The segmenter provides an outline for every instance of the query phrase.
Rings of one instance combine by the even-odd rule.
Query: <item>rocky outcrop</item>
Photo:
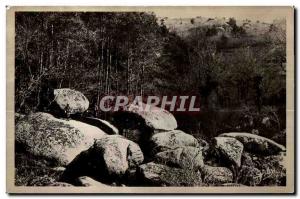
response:
[[[179,130],[175,130],[171,131],[163,132],[155,134],[151,137],[150,142],[151,149],[156,155],[156,153],[183,146],[186,146],[199,147],[199,144],[196,138],[191,135]]]
[[[180,147],[160,152],[155,155],[156,162],[178,167],[183,168],[197,170],[204,166],[202,151],[201,149],[195,147],[187,146],[185,147]]]
[[[33,177],[25,185],[46,186],[86,186],[104,188],[115,186],[233,186],[286,186],[286,172],[285,147],[269,139],[260,136],[247,133],[224,133],[207,142],[177,129],[172,120],[168,112],[154,109],[149,112],[144,112],[133,107],[126,112],[131,117],[125,117],[123,122],[130,128],[120,130],[120,136],[117,128],[108,122],[100,119],[78,117],[80,121],[58,119],[47,113],[36,113],[25,115],[16,114],[15,118],[16,126],[16,151],[20,153],[26,151],[26,159],[32,155],[40,158],[42,156],[47,162],[49,172],[56,174],[51,177],[43,173],[37,176],[33,173]],[[19,175],[24,172],[19,166],[17,170]],[[169,121],[165,124],[161,123],[164,118]],[[113,120],[114,124],[118,124],[118,120]],[[23,161],[19,159],[19,165]]]
[[[241,142],[234,138],[228,137],[215,137],[214,140],[215,144],[215,148],[219,153],[225,161],[229,161],[229,162],[234,164],[235,166],[240,167],[241,165],[241,159],[244,146],[243,145]]]
[[[35,155],[47,157],[47,158],[56,160],[62,165],[66,165],[72,161],[79,153],[87,149],[94,144],[94,139],[99,139],[106,135],[103,131],[96,127],[80,122],[72,120],[66,120],[58,119],[47,113],[38,112],[29,115],[19,120],[15,127],[15,137],[16,143],[24,145],[26,149],[29,152]]]
[[[188,169],[181,169],[175,168],[160,164],[155,164],[157,163],[149,162],[151,163],[144,164],[139,166],[138,171],[138,176],[142,183],[149,186],[201,186],[202,182],[201,176],[200,172],[195,172]]]
[[[127,106],[126,106],[123,111],[120,111],[115,114],[114,118],[116,122],[117,123],[122,124],[121,126],[126,129],[135,129],[147,127],[147,128],[159,130],[173,130],[177,128],[177,122],[175,118],[172,114],[165,110],[154,106],[149,106],[149,110],[145,109],[147,108],[145,107],[149,105],[144,104],[140,105],[131,104]]]
[[[64,88],[60,89],[55,89],[54,92],[54,101],[63,112],[68,115],[79,113],[82,113],[87,110],[89,106],[89,102],[88,100],[81,92],[67,88]]]
[[[139,146],[133,142],[126,139],[121,136],[117,135],[111,135],[95,141],[94,145],[87,150],[83,152],[74,159],[67,167],[61,179],[68,182],[72,182],[76,178],[80,176],[89,176],[98,179],[109,180],[114,178],[119,179],[123,177],[128,169],[136,167],[143,162],[144,157]]]
[[[286,149],[284,146],[277,143],[272,140],[269,139],[264,137],[248,133],[240,132],[234,132],[230,133],[225,133],[218,136],[219,137],[231,137],[235,138],[241,142],[244,146],[245,150],[251,153],[254,153],[266,155],[275,155],[280,153],[281,152],[286,151]]]
[[[203,176],[203,182],[210,185],[216,185],[233,182],[233,174],[230,169],[229,169],[225,167],[214,167],[206,165],[205,165],[201,171]]]

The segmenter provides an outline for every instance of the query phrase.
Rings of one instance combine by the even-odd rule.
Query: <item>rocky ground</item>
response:
[[[55,91],[56,98],[56,110],[52,113],[39,112],[26,115],[15,113],[15,141],[16,145],[15,166],[16,171],[15,184],[22,186],[285,186],[286,180],[285,157],[285,147],[267,138],[244,132],[230,132],[219,135],[209,140],[199,139],[178,129],[176,120],[172,114],[164,110],[154,107],[148,112],[140,111],[136,105],[131,105],[121,112],[116,112],[111,123],[106,121],[91,117],[75,120],[68,118],[71,114],[81,113],[87,110],[89,102],[81,93],[67,89],[67,91]],[[63,114],[56,116],[58,112]]]

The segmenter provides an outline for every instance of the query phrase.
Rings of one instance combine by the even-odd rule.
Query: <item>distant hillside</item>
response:
[[[188,33],[189,29],[197,27],[202,27],[206,26],[210,27],[214,26],[218,28],[221,31],[229,32],[231,28],[229,24],[228,25],[230,19],[225,17],[221,18],[210,18],[198,16],[199,17],[193,18],[159,18],[160,23],[163,20],[164,23],[168,29],[172,32],[176,32],[179,36],[184,37],[188,35]],[[269,31],[272,24],[279,27],[283,29],[285,29],[285,20],[283,19],[278,20],[274,20],[273,23],[267,23],[259,21],[252,21],[248,19],[243,19],[245,20],[236,20],[236,25],[243,28],[246,32],[248,36],[256,36],[263,35]]]

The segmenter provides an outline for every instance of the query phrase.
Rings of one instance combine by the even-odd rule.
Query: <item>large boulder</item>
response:
[[[65,114],[69,115],[71,114],[82,113],[87,110],[89,106],[89,102],[88,100],[81,92],[67,88],[63,88],[61,89],[55,89],[54,92],[54,101],[58,106]]]
[[[177,166],[177,167],[190,169],[197,170],[202,167],[204,166],[202,151],[201,149],[196,147],[187,146],[185,147],[180,147],[173,149],[168,150],[157,153],[155,156],[157,162],[166,164],[172,166]]]
[[[157,153],[163,151],[169,150],[170,149],[174,149],[178,147],[185,146],[199,147],[199,143],[195,137],[182,131],[178,130],[173,130],[171,131],[163,132],[154,134],[150,139],[150,144],[152,152],[153,153]]]
[[[177,128],[177,122],[175,118],[172,114],[165,110],[158,107],[147,105],[142,103],[139,105],[131,104],[125,107],[124,110],[116,112],[114,118],[116,122],[117,123],[122,127],[120,128],[131,129],[137,129],[145,127],[152,129],[165,130],[173,130]],[[149,107],[148,109],[145,107]]]
[[[226,183],[230,183],[233,182],[233,174],[231,170],[225,167],[216,167],[205,165],[202,169],[201,171],[204,177],[203,178],[203,182],[210,185],[218,185]]]
[[[154,162],[150,162],[146,164],[144,164],[139,166],[138,171],[138,176],[142,183],[148,186],[201,186],[202,183],[201,174],[199,171],[197,172],[194,171],[189,169],[185,169],[173,168],[165,165],[153,163]]]
[[[15,139],[17,144],[21,144],[29,152],[35,155],[47,157],[47,158],[56,160],[62,165],[66,165],[72,161],[77,155],[88,148],[93,145],[95,139],[99,139],[106,135],[103,131],[98,128],[78,121],[72,120],[66,120],[58,119],[47,113],[38,112],[29,115],[21,119],[16,123],[15,128]]]
[[[251,153],[256,153],[264,155],[275,155],[280,153],[281,152],[286,151],[286,149],[284,146],[277,143],[272,140],[269,139],[261,136],[243,132],[232,132],[230,133],[225,133],[218,136],[219,137],[231,137],[235,138],[241,142],[243,143],[245,150]]]
[[[94,149],[99,150],[103,153],[103,157],[106,164],[106,167],[109,173],[116,174],[121,174],[125,173],[128,168],[131,168],[136,166],[143,162],[144,158],[143,154],[139,146],[135,143],[120,136],[107,136],[106,138],[100,139],[95,142]]]
[[[62,180],[69,182],[80,176],[88,176],[101,180],[110,182],[114,179],[121,179],[124,175],[128,169],[134,168],[143,162],[144,157],[142,152],[139,146],[135,143],[119,135],[111,135],[95,141],[94,145],[87,150],[78,155],[67,167],[62,177]]]
[[[240,167],[241,165],[241,159],[244,146],[243,145],[241,142],[234,138],[228,137],[215,137],[214,139],[215,147],[216,151],[217,149],[223,160],[229,161],[229,163],[233,163],[235,166]]]

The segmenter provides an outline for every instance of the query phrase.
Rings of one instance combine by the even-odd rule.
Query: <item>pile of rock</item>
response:
[[[284,161],[285,153],[285,147],[267,138],[260,136],[244,132],[234,132],[230,133],[225,133],[214,138],[214,143],[211,149],[216,152],[215,157],[221,160],[219,163],[232,168],[235,182],[245,185],[254,186],[262,184],[267,185],[281,185],[285,184],[286,177]],[[266,160],[270,160],[267,163]]]
[[[222,134],[212,139],[209,146],[205,140],[197,139],[193,136],[177,129],[177,123],[173,115],[165,110],[153,106],[149,111],[141,111],[137,105],[130,105],[125,110],[115,113],[113,122],[118,128],[106,121],[95,118],[85,118],[80,121],[68,119],[59,119],[47,113],[35,113],[25,116],[17,115],[16,126],[16,143],[24,145],[29,152],[35,155],[48,157],[56,160],[63,169],[59,182],[52,183],[51,186],[126,186],[239,186],[243,185],[254,186],[264,184],[285,184],[285,174],[284,155],[285,147],[269,139],[248,133],[239,132]],[[79,104],[67,101],[73,101],[88,100],[84,97],[70,97],[66,94],[69,93],[73,96],[74,92],[60,92],[55,92],[60,98],[57,102],[62,110],[69,109],[70,114],[81,113],[88,108]]]

